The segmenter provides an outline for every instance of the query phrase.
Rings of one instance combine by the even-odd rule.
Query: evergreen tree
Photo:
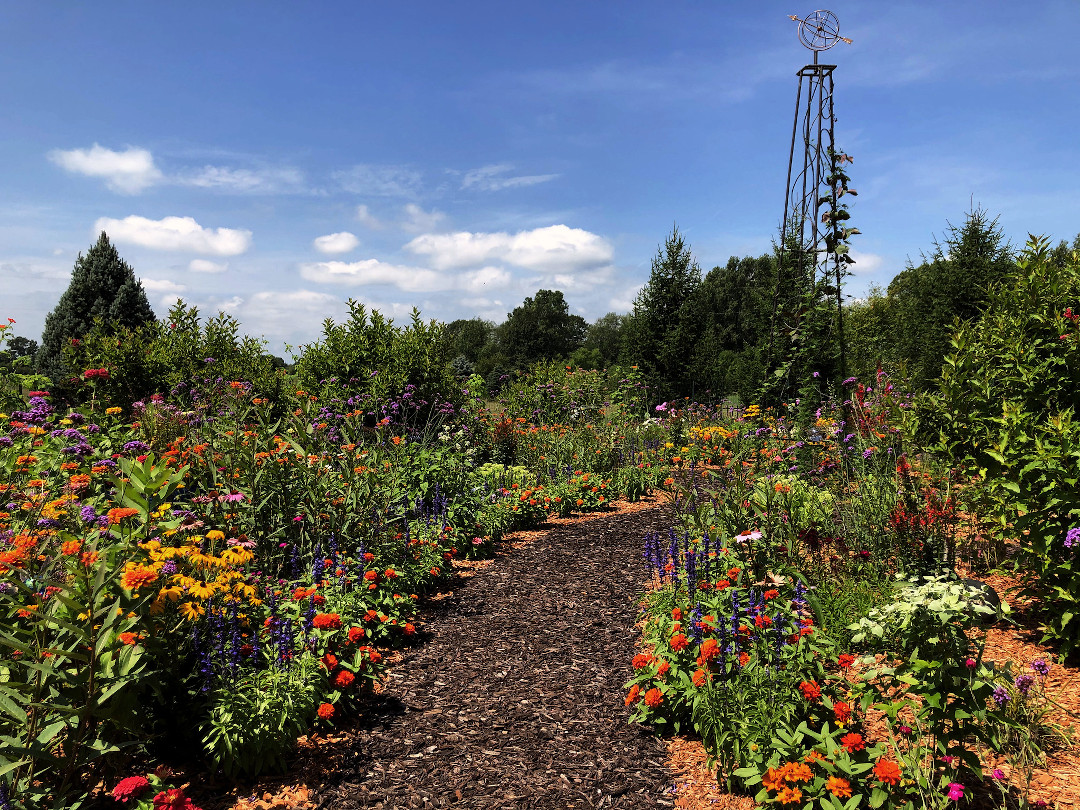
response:
[[[135,329],[156,319],[140,281],[135,278],[132,268],[122,259],[103,231],[97,241],[85,255],[81,254],[77,257],[69,286],[45,321],[41,347],[36,354],[36,364],[39,370],[58,384],[74,371],[66,368],[62,356],[63,348],[74,339],[80,339],[90,332],[96,318],[101,318],[108,327]]]
[[[701,282],[701,271],[682,235],[675,226],[652,261],[650,279],[635,298],[633,310],[624,327],[623,358],[627,363],[640,365],[654,394],[662,400],[690,394],[690,355],[698,335],[697,318],[693,310],[693,300]]]

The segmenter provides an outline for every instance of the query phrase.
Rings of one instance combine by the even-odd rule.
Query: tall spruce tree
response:
[[[135,278],[132,268],[119,255],[103,231],[97,241],[84,255],[80,254],[75,263],[70,284],[51,313],[46,317],[41,346],[35,358],[38,369],[60,385],[75,370],[67,369],[63,359],[62,349],[73,339],[80,339],[90,331],[96,318],[101,317],[107,326],[135,329],[156,319],[140,281]]]
[[[652,261],[650,279],[635,298],[633,310],[624,326],[623,355],[627,364],[638,364],[643,368],[653,395],[663,399],[689,395],[693,388],[689,373],[691,348],[696,342],[698,321],[692,310],[693,299],[701,283],[701,270],[679,230],[675,226]]]

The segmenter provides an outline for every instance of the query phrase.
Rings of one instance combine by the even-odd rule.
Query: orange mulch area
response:
[[[1009,593],[1019,586],[1019,579],[998,574],[979,576],[967,574],[993,587],[1012,608],[1015,625],[1003,625],[988,629],[984,660],[1000,663],[1012,662],[1015,673],[1030,671],[1031,662],[1041,659],[1051,663],[1051,670],[1045,681],[1045,693],[1058,707],[1047,717],[1050,721],[1073,730],[1073,745],[1048,753],[1046,768],[1034,770],[1028,795],[1031,803],[1042,801],[1056,808],[1080,808],[1080,666],[1057,663],[1057,657],[1049,647],[1038,643],[1041,634],[1036,617],[1040,605],[1031,601],[1010,598]],[[676,807],[686,810],[711,810],[716,807],[749,810],[756,805],[751,798],[729,794],[717,783],[715,769],[707,768],[705,751],[700,740],[676,735],[667,741],[668,753],[667,767],[675,774]],[[882,715],[872,712],[866,719],[867,733],[871,738],[884,739],[886,726]],[[1011,772],[1008,763],[1002,760],[987,763],[989,768],[998,767],[1004,771],[1016,794],[1023,789],[1024,774]],[[979,791],[969,807],[1000,807],[1000,793]]]

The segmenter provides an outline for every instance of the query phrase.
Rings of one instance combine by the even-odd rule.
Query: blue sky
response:
[[[781,218],[798,67],[812,60],[787,15],[813,12],[788,0],[549,0],[536,4],[497,2],[188,2],[89,4],[6,3],[0,9],[5,46],[0,53],[0,317],[17,319],[16,333],[35,338],[70,277],[73,262],[103,227],[142,280],[159,317],[179,295],[205,313],[231,312],[247,333],[265,336],[274,352],[317,339],[324,317],[341,318],[349,296],[402,321],[415,305],[425,318],[485,317],[497,322],[539,288],[562,289],[572,310],[592,320],[610,311],[627,312],[659,245],[676,222],[705,271],[733,256],[765,252]],[[976,203],[997,217],[1009,239],[1022,245],[1029,231],[1071,240],[1080,229],[1080,63],[1075,48],[1080,10],[1078,2],[845,2],[830,4],[852,45],[838,45],[822,60],[836,65],[837,143],[856,159],[852,169],[855,272],[847,291],[856,297],[888,281]]]

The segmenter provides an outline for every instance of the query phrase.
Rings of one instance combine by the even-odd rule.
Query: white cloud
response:
[[[335,172],[332,176],[345,191],[360,194],[387,197],[402,197],[409,198],[417,196],[421,186],[421,175],[416,170],[403,166],[360,164],[345,170]]]
[[[473,293],[508,287],[512,279],[509,271],[496,267],[485,267],[460,273],[439,272],[425,268],[391,264],[377,259],[368,259],[350,263],[335,261],[301,264],[300,275],[307,280],[327,284],[339,284],[352,286],[373,285],[391,285],[405,292],[437,292],[453,290],[461,290]]]
[[[509,188],[529,186],[547,182],[559,176],[555,174],[516,176],[504,176],[514,168],[512,164],[491,164],[465,173],[461,186],[462,189],[475,188],[482,191],[497,191]]]
[[[167,294],[183,292],[187,289],[185,285],[179,284],[169,280],[160,279],[142,278],[140,280],[144,289],[149,293],[156,294]]]
[[[312,341],[318,339],[324,319],[330,317],[340,322],[348,312],[345,303],[339,296],[302,289],[291,291],[259,291],[246,298],[235,297],[218,307],[235,315],[243,323],[245,333],[255,335],[271,335],[292,343]],[[271,345],[271,351],[279,351]]]
[[[337,254],[349,252],[357,247],[360,243],[358,238],[353,234],[349,232],[339,232],[317,237],[313,243],[315,249],[324,254]]]
[[[855,265],[849,265],[849,270],[854,274],[865,276],[876,273],[881,267],[884,261],[883,257],[877,254],[860,252],[861,251],[851,250],[850,255],[855,261]]]
[[[403,207],[407,219],[400,224],[405,231],[420,233],[433,230],[446,219],[446,215],[436,210],[425,212],[420,206],[410,203]]]
[[[356,214],[356,218],[361,224],[370,229],[375,230],[380,230],[385,227],[384,223],[370,213],[367,205],[362,204],[357,206]]]
[[[228,268],[228,262],[214,262],[203,259],[192,259],[188,266],[189,271],[199,273],[209,273],[213,274],[225,272]]]
[[[121,153],[95,144],[89,149],[55,150],[48,153],[49,160],[67,171],[92,177],[104,178],[109,189],[126,194],[137,194],[146,188],[162,181],[163,176],[156,166],[152,154],[146,149],[129,147]]]
[[[415,292],[451,289],[452,276],[421,268],[390,264],[376,259],[367,259],[350,263],[335,261],[301,264],[300,269],[301,277],[313,282],[352,285],[367,285],[382,284],[393,285],[404,291]]]
[[[191,217],[166,217],[160,220],[153,220],[133,215],[123,219],[99,218],[94,227],[95,234],[104,230],[114,242],[134,244],[157,250],[181,251],[223,256],[243,254],[251,245],[252,231],[226,228],[203,228]]]
[[[272,193],[300,190],[304,184],[304,174],[297,169],[289,167],[250,170],[208,165],[194,173],[177,177],[176,182],[181,185],[239,193]]]
[[[426,257],[436,269],[460,268],[498,262],[504,262],[521,267],[548,273],[569,272],[598,267],[610,263],[614,250],[609,242],[596,234],[562,225],[555,225],[511,234],[503,232],[491,233],[458,232],[447,234],[426,234],[413,239],[404,248],[417,255]]]

